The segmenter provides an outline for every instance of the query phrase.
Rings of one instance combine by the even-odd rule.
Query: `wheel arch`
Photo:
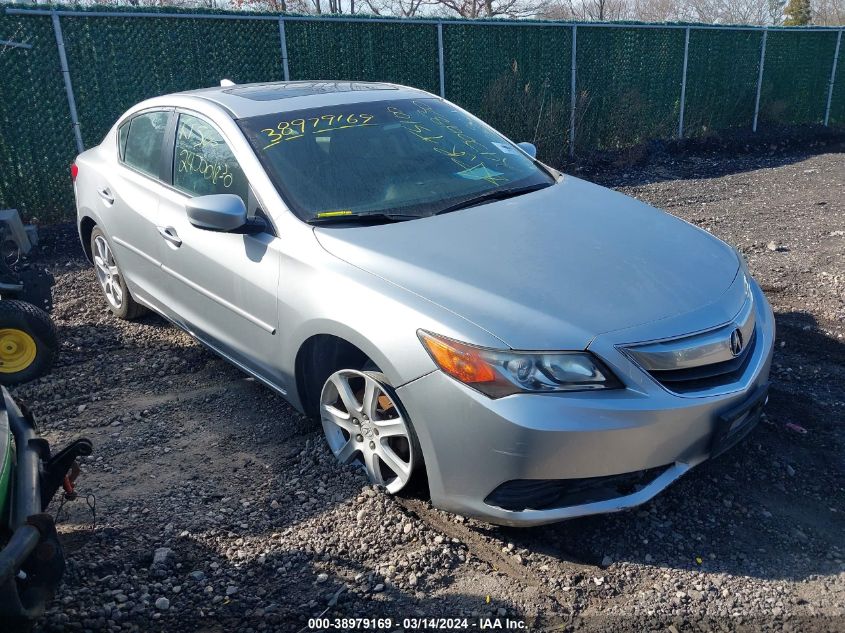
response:
[[[357,345],[347,339],[360,337],[354,335],[347,337],[336,334],[320,333],[309,336],[299,347],[295,360],[295,372],[296,392],[300,406],[306,415],[315,420],[320,420],[319,404],[322,387],[328,377],[338,369],[353,369],[364,370],[368,364],[375,365],[375,370],[383,375],[394,389],[399,386],[395,377],[396,370],[376,347],[365,344]],[[428,472],[425,450],[419,445],[419,463],[411,490],[424,493],[428,498]],[[395,392],[393,397],[405,416],[409,415],[407,410]],[[419,436],[413,424],[413,420],[406,417],[412,434],[417,437],[415,441],[419,443]],[[394,374],[393,378],[388,371]]]
[[[345,338],[336,334],[320,333],[309,337],[300,345],[295,358],[295,375],[297,396],[305,414],[316,419],[319,415],[319,392],[328,375],[339,369],[361,369],[370,361],[376,363],[367,352]]]
[[[79,234],[84,254],[89,263],[93,263],[93,258],[91,250],[91,236],[94,229],[97,225],[96,220],[90,216],[86,215],[80,219],[78,227]]]

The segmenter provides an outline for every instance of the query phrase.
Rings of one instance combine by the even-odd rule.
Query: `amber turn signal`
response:
[[[475,348],[447,338],[434,335],[421,329],[418,333],[421,340],[437,365],[447,374],[464,383],[471,384],[497,381],[497,375],[493,368],[483,359]]]

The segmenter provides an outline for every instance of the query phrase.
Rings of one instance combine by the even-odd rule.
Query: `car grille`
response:
[[[729,360],[684,369],[666,370],[652,370],[647,372],[662,385],[674,392],[688,394],[734,383],[740,380],[753,354],[753,349],[756,343],[756,335],[753,331],[751,340],[744,348],[741,354]]]
[[[693,394],[731,385],[740,381],[753,355],[757,343],[753,297],[749,294],[744,304],[731,323],[703,333],[650,343],[623,347],[621,351],[639,365],[658,382],[670,391],[681,394]]]

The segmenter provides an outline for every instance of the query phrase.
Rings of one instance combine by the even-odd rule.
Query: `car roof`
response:
[[[172,96],[194,97],[213,102],[224,108],[236,119],[317,107],[409,98],[431,97],[435,96],[422,90],[394,84],[351,81],[289,81],[228,85],[176,93]]]

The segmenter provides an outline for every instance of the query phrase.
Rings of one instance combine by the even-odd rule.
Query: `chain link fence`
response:
[[[827,105],[832,60],[841,35],[835,32],[775,32],[768,33],[761,92],[759,120],[761,125],[793,125],[810,124],[823,121]],[[838,100],[842,100],[845,96],[839,93]]]
[[[754,114],[762,36],[761,31],[719,30],[691,30],[689,43],[684,128],[684,136],[703,137],[735,130],[750,129]]]
[[[425,24],[342,22],[293,21],[285,25],[290,80],[304,79],[349,80],[376,80],[413,86],[436,93],[439,89],[437,26]],[[279,44],[277,31],[277,52]]]
[[[158,95],[219,84],[223,76],[240,83],[282,80],[278,25],[271,21],[253,21],[162,19],[142,20],[133,18],[95,17],[64,17],[61,23],[84,146],[90,147],[99,143],[121,113],[139,101]]]
[[[0,208],[16,207],[43,220],[66,219],[73,216],[73,204],[69,173],[69,164],[76,152],[64,85],[58,59],[53,27],[49,18],[37,17],[9,16],[0,13],[0,39],[8,44],[0,44],[0,188]]]
[[[535,142],[540,156],[550,163],[560,165],[566,159],[570,134],[571,66],[572,34],[569,28],[535,26],[511,26],[507,27],[468,23],[446,23],[443,28],[444,68],[444,96],[516,140]]]
[[[165,93],[215,85],[224,77],[239,83],[288,79],[339,79],[385,81],[415,86],[454,101],[518,141],[534,141],[542,159],[556,166],[595,152],[635,147],[656,139],[723,136],[801,126],[845,128],[845,76],[842,29],[797,29],[679,25],[388,19],[297,16],[166,9],[67,10],[9,4],[0,15],[0,97],[4,106],[0,118],[0,207],[14,207],[45,222],[72,219],[74,209],[68,168],[78,150],[96,145],[121,113],[142,99]]]

